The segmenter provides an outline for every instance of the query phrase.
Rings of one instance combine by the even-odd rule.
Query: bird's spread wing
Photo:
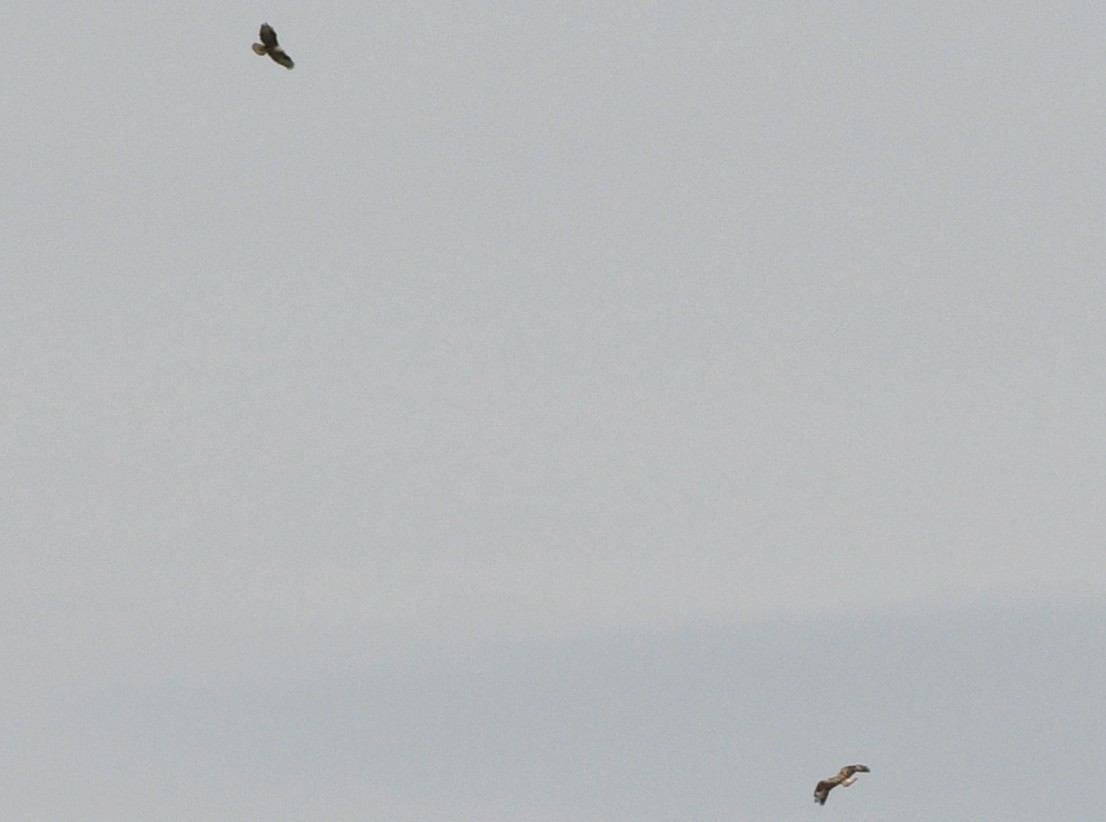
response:
[[[837,784],[829,780],[821,780],[816,786],[814,793],[815,802],[824,806],[830,790]]]
[[[260,27],[260,38],[263,44],[270,49],[275,49],[279,47],[275,31],[269,24],[265,23]]]
[[[293,61],[279,46],[274,48],[269,48],[269,56],[278,63],[288,69],[292,69],[295,66]]]

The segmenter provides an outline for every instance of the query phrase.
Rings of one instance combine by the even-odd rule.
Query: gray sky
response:
[[[211,10],[124,3],[45,5],[15,0],[5,14],[0,234],[0,557],[0,817],[30,820],[471,820],[475,822],[1087,819],[1095,815],[1106,724],[1105,410],[1106,10],[1093,3],[701,3],[694,12],[654,3],[212,4]],[[874,771],[815,809],[813,783],[853,760]],[[266,19],[298,64],[289,72],[249,50]]]

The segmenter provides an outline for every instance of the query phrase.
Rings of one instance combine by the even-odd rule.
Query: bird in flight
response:
[[[261,43],[254,43],[252,47],[255,53],[262,56],[267,54],[274,61],[288,69],[292,69],[294,65],[293,61],[284,51],[278,43],[275,31],[269,24],[263,23],[260,29],[260,37]]]
[[[835,776],[819,781],[814,792],[814,799],[817,804],[824,805],[830,791],[835,787],[839,785],[847,787],[853,784],[857,778],[855,774],[859,772],[867,773],[871,770],[865,765],[857,764],[843,767]]]

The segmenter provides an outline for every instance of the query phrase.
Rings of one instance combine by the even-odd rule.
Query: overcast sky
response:
[[[0,817],[22,820],[471,820],[477,822],[1089,819],[1097,814],[1106,734],[1106,322],[1106,8],[1089,3],[766,3],[534,2],[258,4],[45,3],[11,0],[4,15],[0,192]],[[852,761],[873,771],[817,809],[812,785]],[[298,65],[289,72],[249,48],[267,20]]]

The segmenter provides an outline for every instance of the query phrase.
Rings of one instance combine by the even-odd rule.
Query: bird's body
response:
[[[861,772],[867,773],[871,770],[865,765],[857,764],[843,767],[835,776],[820,781],[816,786],[814,793],[814,799],[817,804],[824,805],[831,789],[839,785],[845,787],[852,785],[857,780],[855,774]]]
[[[262,43],[254,43],[252,47],[255,53],[262,56],[267,55],[274,61],[288,69],[293,69],[294,63],[279,45],[275,31],[268,23],[261,25],[259,37]]]

